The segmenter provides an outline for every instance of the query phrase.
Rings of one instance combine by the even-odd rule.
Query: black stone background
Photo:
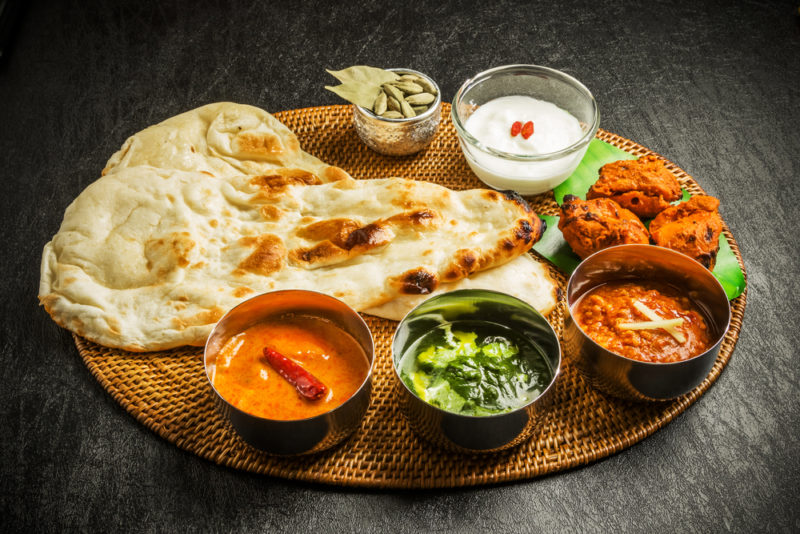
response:
[[[798,218],[800,167],[800,34],[796,1],[513,2],[509,1],[333,4],[308,2],[106,2],[94,0],[82,2],[33,2],[25,12],[10,59],[0,70],[0,168],[2,231],[0,413],[0,531],[357,531],[790,532],[799,530],[798,387]],[[65,207],[98,175],[106,160],[130,134],[180,112],[221,99],[251,104],[273,111],[341,102],[322,87],[334,81],[323,70],[358,64],[413,67],[434,76],[449,101],[462,81],[486,68],[513,63],[537,63],[565,70],[591,87],[600,105],[604,128],[638,142],[676,162],[723,202],[721,211],[742,249],[750,278],[745,324],[732,360],[715,385],[681,417],[636,446],[592,465],[539,479],[490,487],[436,491],[367,491],[292,482],[222,468],[178,449],[137,423],[96,383],[82,363],[69,334],[53,323],[36,302],[41,248],[58,229]]]

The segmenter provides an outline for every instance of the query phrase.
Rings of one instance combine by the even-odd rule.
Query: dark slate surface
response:
[[[646,2],[603,6],[598,1],[526,5],[503,0],[403,8],[388,2],[342,5],[261,1],[181,3],[117,2],[37,2],[27,9],[8,62],[0,70],[0,175],[5,188],[0,198],[4,252],[0,255],[3,319],[0,451],[0,531],[120,530],[455,531],[688,531],[795,531],[799,529],[798,389],[798,223],[800,199],[800,30],[796,2]],[[674,422],[633,448],[587,467],[532,481],[464,490],[404,492],[350,490],[291,482],[224,469],[184,452],[137,424],[90,376],[67,333],[58,328],[36,304],[40,249],[58,229],[65,207],[98,175],[107,158],[130,134],[177,113],[216,100],[233,100],[274,111],[340,102],[321,87],[332,81],[323,70],[362,63],[412,67],[433,75],[449,100],[462,80],[486,68],[515,62],[544,64],[574,74],[593,90],[602,110],[602,127],[637,141],[678,163],[722,202],[722,212],[742,248],[750,279],[745,325],[731,363],[711,390]]]

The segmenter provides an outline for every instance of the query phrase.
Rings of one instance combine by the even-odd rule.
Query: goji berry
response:
[[[527,121],[522,128],[521,133],[521,134],[524,139],[528,139],[534,132],[534,125],[532,121]]]

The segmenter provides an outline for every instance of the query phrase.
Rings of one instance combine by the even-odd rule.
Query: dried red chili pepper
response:
[[[522,128],[522,123],[519,121],[517,121],[512,124],[511,129],[511,136],[514,137],[519,134]]]
[[[286,357],[269,347],[265,347],[263,350],[264,357],[271,366],[285,379],[294,386],[301,395],[310,400],[318,400],[326,393],[327,389],[323,383],[307,371],[298,363]]]
[[[522,128],[521,134],[524,139],[528,139],[534,132],[534,125],[532,121],[527,121]]]

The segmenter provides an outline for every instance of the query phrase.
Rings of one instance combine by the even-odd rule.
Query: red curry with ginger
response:
[[[606,283],[587,292],[574,306],[573,315],[581,329],[598,344],[611,351],[628,358],[648,362],[675,362],[685,360],[701,354],[711,346],[713,338],[708,322],[698,307],[688,296],[671,286],[657,282],[640,280],[626,280]],[[655,319],[666,320],[682,319],[681,323],[670,327],[675,334],[664,328],[649,328],[642,324]],[[641,311],[642,305],[659,317],[649,317]],[[640,329],[628,328],[639,323]]]
[[[370,365],[366,355],[359,343],[336,325],[324,319],[306,316],[290,316],[259,323],[230,338],[218,353],[211,380],[218,393],[230,403],[246,413],[260,417],[277,420],[293,420],[309,418],[332,410],[342,404],[357,391],[366,378]],[[310,400],[299,394],[298,390],[274,368],[264,356],[265,346],[296,362],[325,385],[325,394],[317,400]]]

